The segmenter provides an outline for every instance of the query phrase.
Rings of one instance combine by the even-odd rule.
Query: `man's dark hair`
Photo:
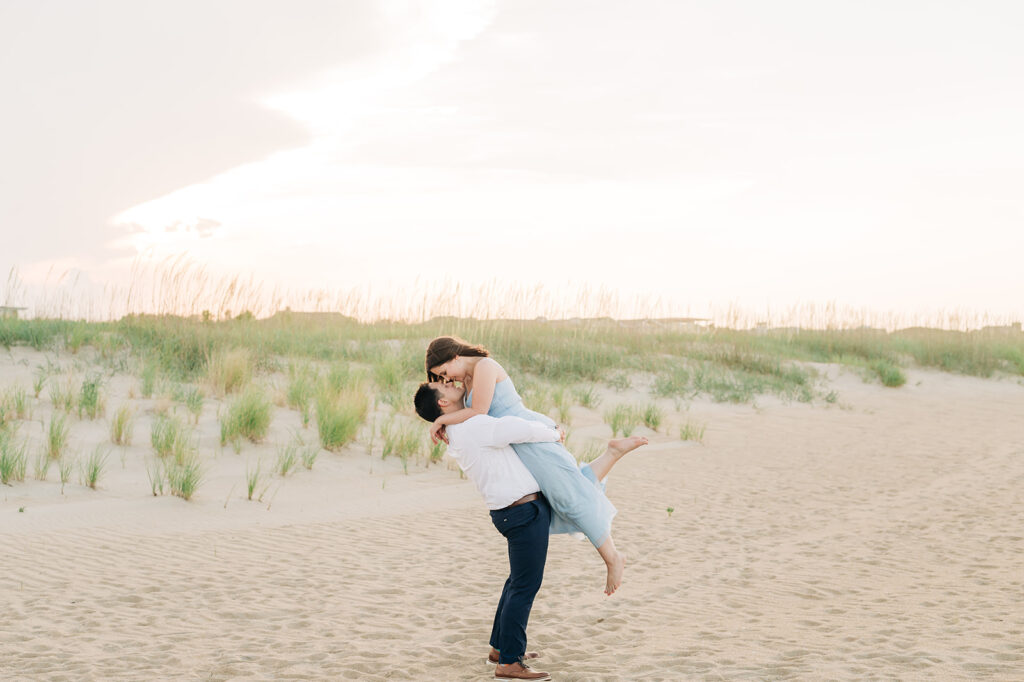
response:
[[[429,383],[422,383],[419,387],[415,395],[414,400],[415,410],[420,417],[429,422],[433,422],[443,414],[437,401],[443,397],[436,389],[431,387]]]

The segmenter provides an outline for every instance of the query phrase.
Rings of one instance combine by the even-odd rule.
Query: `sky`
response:
[[[0,4],[0,276],[16,268],[17,287],[9,279],[0,304],[23,305],[68,282],[86,293],[182,262],[211,278],[239,276],[278,290],[360,292],[361,300],[411,301],[449,291],[477,292],[469,310],[501,311],[501,298],[544,289],[543,314],[586,312],[572,301],[611,295],[640,304],[627,315],[697,315],[730,307],[779,310],[817,304],[903,313],[978,311],[1007,321],[1024,317],[1024,7],[1020,2],[866,1],[445,1],[3,0]]]

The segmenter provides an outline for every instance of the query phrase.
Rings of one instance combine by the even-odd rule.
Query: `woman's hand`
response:
[[[449,443],[445,428],[445,425],[438,422],[439,421],[434,421],[430,427],[430,437],[433,444],[438,444],[441,440],[447,444]]]

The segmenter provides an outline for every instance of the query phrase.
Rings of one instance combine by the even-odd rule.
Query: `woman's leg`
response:
[[[606,477],[614,465],[627,453],[639,447],[648,443],[648,438],[639,436],[610,440],[606,451],[599,457],[589,464],[599,482]]]
[[[610,533],[606,540],[596,549],[606,564],[607,570],[607,576],[605,594],[609,595],[613,594],[621,584],[625,565],[625,558],[616,548]]]

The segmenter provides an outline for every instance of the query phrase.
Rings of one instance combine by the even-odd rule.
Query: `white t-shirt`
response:
[[[526,495],[540,491],[539,485],[511,447],[510,443],[537,442],[557,442],[561,439],[557,430],[540,422],[528,420],[513,416],[496,418],[485,415],[476,415],[462,423],[446,427],[449,443],[448,452],[481,492],[489,509],[493,510],[504,508]]]

